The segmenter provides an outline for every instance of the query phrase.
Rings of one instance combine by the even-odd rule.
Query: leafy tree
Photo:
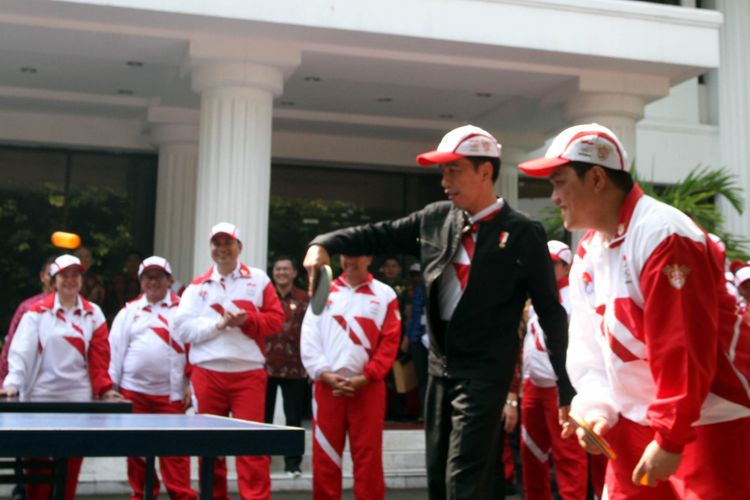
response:
[[[716,203],[718,196],[724,197],[739,214],[743,214],[744,210],[743,190],[738,183],[737,177],[725,168],[713,169],[707,166],[698,166],[689,173],[684,179],[673,185],[668,186],[659,192],[652,183],[639,179],[637,170],[633,169],[633,177],[647,194],[682,211],[693,219],[699,225],[707,231],[715,234],[721,238],[727,249],[727,255],[729,259],[749,260],[748,245],[750,241],[746,238],[734,235],[723,230],[725,219]]]
[[[272,196],[270,202],[268,269],[275,257],[279,255],[288,255],[300,261],[304,255],[310,241],[319,234],[341,228],[364,223],[371,221],[371,216],[362,208],[353,203],[337,200],[311,199],[302,199],[278,196]],[[334,259],[332,263],[336,274],[338,270],[338,260]],[[299,283],[306,283],[305,276],[300,276]]]
[[[117,264],[133,244],[131,229],[134,224],[131,205],[132,201],[127,195],[106,187],[89,186],[71,191],[69,197],[55,194],[53,187],[45,186],[46,191],[25,191],[17,190],[0,192],[0,233],[3,237],[0,241],[0,269],[3,273],[5,286],[0,288],[0,340],[4,336],[11,317],[17,305],[26,298],[40,291],[38,273],[41,265],[48,256],[61,254],[65,251],[53,247],[50,242],[51,233],[57,230],[66,230],[77,233],[96,256],[98,269],[107,279],[121,270]],[[66,223],[66,205],[70,222]]]

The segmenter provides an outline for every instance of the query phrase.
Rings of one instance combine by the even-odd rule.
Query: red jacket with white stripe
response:
[[[321,373],[329,371],[345,376],[363,375],[370,380],[382,380],[388,373],[396,357],[401,333],[401,320],[397,296],[393,289],[369,275],[366,281],[354,287],[347,284],[343,275],[332,282],[328,302],[320,315],[314,315],[309,307],[302,324],[300,349],[302,361],[310,377],[317,381]]]
[[[144,294],[130,302],[118,313],[113,322],[109,337],[111,356],[109,371],[110,377],[115,385],[136,392],[158,396],[168,396],[172,402],[182,400],[186,383],[185,370],[187,359],[185,345],[173,337],[173,326],[180,298],[169,290],[164,299],[156,304],[150,304]]]
[[[538,387],[556,387],[557,378],[549,358],[546,346],[545,335],[533,306],[529,308],[526,332],[523,344],[522,371],[522,379],[529,379]],[[569,293],[569,279],[565,277],[557,281],[560,301],[570,318],[571,308]]]
[[[678,452],[696,436],[692,426],[731,420],[750,415],[750,395],[747,390],[749,336],[738,328],[735,301],[726,291],[722,269],[715,255],[717,248],[700,228],[681,212],[648,196],[636,184],[626,199],[613,240],[605,241],[600,233],[590,232],[581,240],[570,274],[571,296],[573,311],[570,327],[567,370],[577,391],[572,410],[587,419],[603,415],[613,426],[620,415],[655,429],[657,442],[667,451]]]
[[[3,383],[3,387],[17,389],[22,399],[73,401],[85,401],[102,394],[113,387],[108,372],[110,353],[107,339],[108,331],[104,315],[98,306],[79,296],[75,307],[68,309],[62,307],[56,293],[52,293],[36,304],[22,317],[9,352],[9,372]]]
[[[213,266],[203,275],[195,279],[186,289],[181,297],[175,322],[174,335],[181,342],[190,344],[189,360],[191,364],[222,372],[235,372],[262,369],[265,361],[264,351],[265,345],[264,338],[281,330],[285,317],[274,287],[266,273],[261,270],[238,263],[237,269],[223,278]],[[228,327],[221,331],[215,327],[226,311],[235,312],[241,309],[246,311],[247,319],[241,327]]]

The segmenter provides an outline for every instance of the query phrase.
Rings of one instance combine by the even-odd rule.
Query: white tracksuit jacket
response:
[[[355,287],[351,287],[340,277],[333,281],[327,305],[321,315],[314,315],[309,307],[302,323],[300,347],[302,362],[311,378],[317,380],[323,372],[329,371],[345,376],[365,375],[369,380],[381,380],[386,376],[394,361],[400,339],[401,321],[397,297],[393,289],[368,275],[368,280]]]
[[[547,388],[556,386],[557,379],[547,353],[544,333],[539,322],[539,318],[532,305],[528,311],[527,329],[524,339],[522,365],[522,379],[530,379],[535,386]],[[558,280],[558,286],[560,301],[570,318],[571,308],[569,293],[568,277]]]
[[[86,401],[112,388],[112,383],[107,372],[109,361],[109,346],[107,342],[107,327],[104,315],[98,306],[79,296],[76,306],[70,309],[63,308],[56,293],[52,293],[31,308],[23,317],[18,327],[9,352],[9,372],[3,383],[3,387],[17,389],[21,399],[72,401]]]
[[[182,401],[186,381],[185,370],[187,359],[185,345],[173,337],[173,327],[179,301],[179,297],[169,290],[163,301],[151,305],[144,294],[130,302],[118,313],[113,322],[109,337],[111,356],[109,374],[114,384],[125,389],[154,396],[169,396],[170,401]]]
[[[588,232],[580,242],[569,278],[573,308],[567,357],[567,369],[577,393],[571,409],[587,420],[602,415],[613,425],[621,414],[632,421],[655,428],[657,442],[667,451],[680,452],[685,444],[694,439],[693,424],[727,421],[750,415],[750,399],[747,382],[749,368],[747,354],[732,348],[748,342],[737,343],[741,333],[746,337],[749,330],[740,330],[735,301],[726,291],[721,261],[716,256],[718,249],[700,228],[681,212],[648,196],[636,185],[628,195],[613,240],[606,242],[599,233]]]
[[[190,344],[189,361],[194,365],[219,372],[236,372],[263,369],[265,360],[265,343],[264,338],[281,330],[285,317],[274,287],[266,273],[238,262],[237,268],[225,279],[212,267],[203,275],[195,279],[186,289],[181,297],[175,322],[174,336],[181,342]],[[247,321],[240,327],[229,327],[222,331],[216,328],[216,324],[223,316],[225,311],[237,311],[241,308],[247,312]]]

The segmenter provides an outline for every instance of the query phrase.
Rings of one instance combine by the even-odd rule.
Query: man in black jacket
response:
[[[434,203],[401,219],[347,228],[319,236],[312,241],[305,259],[305,267],[310,271],[329,262],[331,254],[344,253],[348,255],[402,253],[420,258],[426,292],[426,304],[430,344],[428,389],[425,404],[428,486],[431,499],[470,499],[483,500],[503,497],[502,475],[499,471],[501,416],[519,352],[518,329],[525,300],[531,297],[545,332],[551,360],[557,376],[562,419],[574,393],[564,368],[567,342],[567,317],[560,303],[543,227],[517,212],[495,194],[494,184],[499,172],[501,147],[488,132],[467,124],[446,134],[437,149],[417,156],[417,162],[424,166],[439,164],[442,174],[442,185],[450,201]]]

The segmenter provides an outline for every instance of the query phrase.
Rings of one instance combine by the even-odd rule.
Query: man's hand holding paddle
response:
[[[320,268],[325,265],[330,265],[330,257],[326,249],[320,245],[311,245],[308,249],[303,262],[303,266],[306,270],[308,274],[308,292],[311,296],[314,292],[314,287],[313,278]]]
[[[330,265],[330,257],[326,249],[319,245],[312,245],[308,250],[303,264],[308,273],[308,290],[310,294],[310,305],[313,313],[319,315],[326,306],[332,278],[332,271]]]
[[[679,467],[682,456],[680,453],[672,453],[665,450],[655,441],[651,441],[645,449],[638,463],[633,471],[632,478],[633,483],[646,486],[656,486],[657,480],[666,481],[670,476],[676,472]]]
[[[590,454],[600,454],[604,453],[609,459],[614,459],[615,455],[606,441],[602,438],[610,428],[609,423],[605,418],[599,417],[586,421],[574,414],[569,413],[570,419],[563,426],[561,437],[568,438],[575,432],[580,445]]]

